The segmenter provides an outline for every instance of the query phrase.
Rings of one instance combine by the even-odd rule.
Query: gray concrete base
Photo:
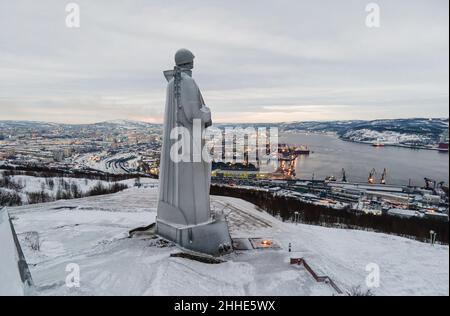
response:
[[[186,249],[215,256],[218,256],[230,252],[232,249],[232,243],[228,228],[227,222],[221,219],[211,222],[194,226],[182,227],[177,227],[157,219],[156,225],[156,230],[158,235],[171,241]]]

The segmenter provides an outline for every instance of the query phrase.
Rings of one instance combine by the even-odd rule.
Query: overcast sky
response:
[[[95,0],[77,1],[81,10],[80,29],[67,28],[65,6],[71,1],[55,0],[0,0],[0,120],[32,120],[77,123],[87,123],[115,119],[128,119],[161,123],[164,104],[166,83],[161,71],[173,68],[173,55],[181,46],[191,49],[196,55],[194,75],[216,122],[257,122],[424,117],[449,117],[449,1],[445,0],[376,1],[381,9],[381,28],[366,27],[366,5],[371,1],[357,0],[304,1],[296,0],[157,1],[147,0],[105,1]]]

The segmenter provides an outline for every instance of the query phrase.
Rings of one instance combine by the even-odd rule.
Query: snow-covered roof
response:
[[[419,216],[422,214],[414,210],[402,209],[393,208],[388,211],[388,214],[393,215],[395,215],[405,217],[412,217]]]

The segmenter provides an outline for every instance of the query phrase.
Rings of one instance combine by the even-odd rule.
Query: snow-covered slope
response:
[[[133,186],[137,183],[135,179],[131,179],[119,181],[106,181],[80,178],[58,177],[51,177],[47,178],[21,175],[16,175],[12,176],[8,176],[8,187],[0,187],[0,197],[4,194],[10,193],[17,194],[20,200],[18,203],[8,203],[4,205],[18,205],[33,204],[37,202],[48,201],[52,201],[60,199],[69,199],[75,197],[79,197],[92,195],[92,191],[97,188],[102,188],[107,191],[116,185],[120,185],[124,188]],[[143,178],[138,181],[143,185],[152,185],[155,180],[147,178]],[[29,200],[35,194],[45,196],[38,201]],[[0,205],[2,205],[2,199],[0,199]],[[0,181],[2,174],[0,170]]]
[[[318,273],[328,275],[345,291],[358,286],[365,287],[366,267],[370,262],[380,265],[381,286],[372,292],[377,295],[449,295],[449,248],[445,246],[432,246],[403,238],[376,233],[335,229],[286,223],[256,209],[254,205],[238,199],[222,197],[212,197],[213,208],[229,213],[228,218],[233,238],[242,237],[273,238],[283,248],[279,250],[262,250],[240,251],[224,257],[227,261],[221,264],[207,264],[180,258],[174,258],[169,255],[180,250],[173,246],[167,246],[154,239],[129,239],[126,234],[130,229],[152,223],[156,217],[157,188],[131,188],[111,195],[19,207],[9,209],[12,216],[36,285],[36,293],[40,295],[331,295],[336,293],[328,285],[318,283],[302,268],[289,265],[290,258],[304,257]],[[80,266],[80,288],[69,288],[65,286],[66,266],[73,262]],[[32,250],[24,237],[30,232],[37,232],[41,243],[39,251]],[[292,252],[288,252],[288,244],[292,242]]]

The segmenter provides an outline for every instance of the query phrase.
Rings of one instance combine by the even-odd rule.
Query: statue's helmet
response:
[[[190,51],[186,49],[181,49],[177,51],[175,55],[175,62],[177,66],[183,65],[192,63],[195,57],[193,53]]]

